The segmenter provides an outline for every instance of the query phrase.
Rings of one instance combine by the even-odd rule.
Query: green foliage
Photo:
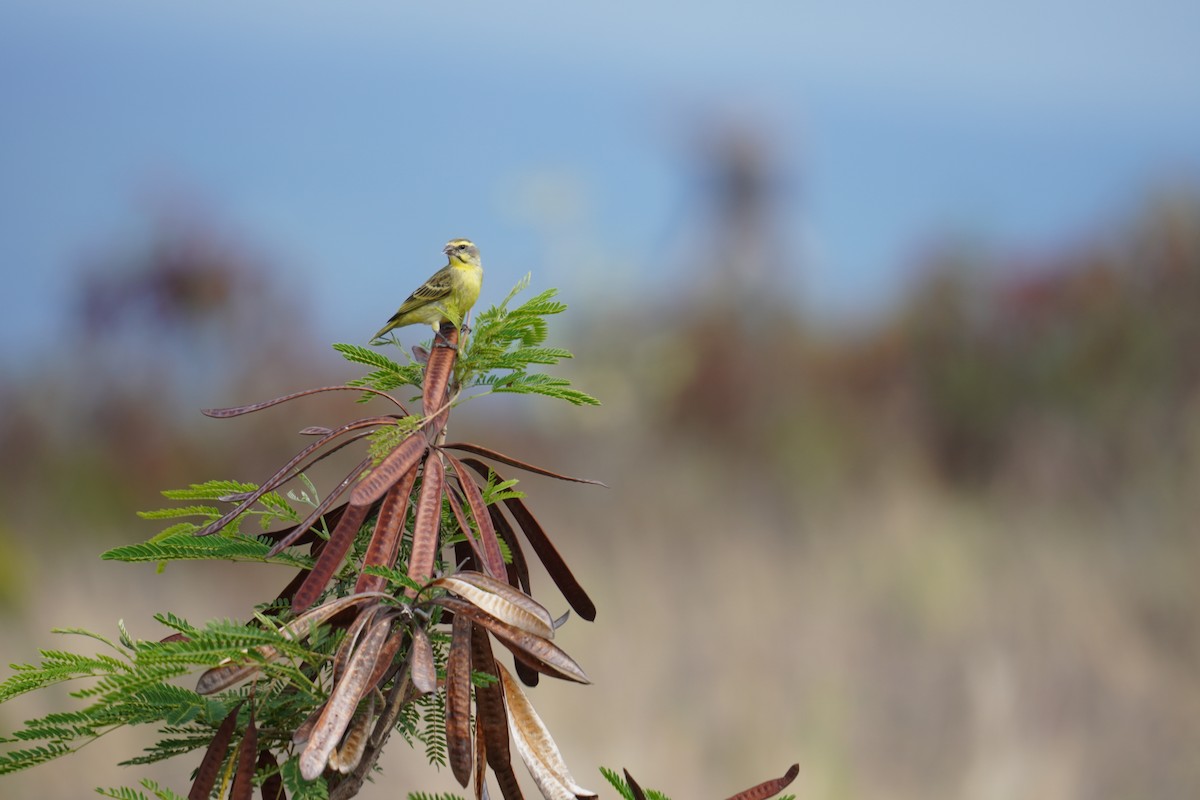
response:
[[[236,534],[231,536],[225,534],[197,537],[188,532],[175,532],[161,539],[157,537],[145,542],[115,547],[103,553],[100,557],[105,560],[132,562],[159,562],[193,560],[211,560],[241,562],[267,562],[300,568],[311,567],[312,559],[290,551],[285,551],[268,559],[267,554],[274,543],[269,539]]]
[[[185,517],[202,517],[204,522],[180,522],[161,531],[151,542],[192,534],[204,525],[221,517],[224,512],[217,506],[195,504],[186,506],[171,507],[137,512],[142,519],[177,519]],[[258,517],[261,530],[265,531],[278,523],[297,523],[302,518],[283,495],[272,491],[264,494],[255,507],[249,509],[223,529],[223,535],[227,537],[237,535],[241,522],[248,517]],[[164,497],[174,500],[215,500],[228,502],[230,498],[257,490],[257,484],[235,481],[213,480],[200,484],[193,484],[186,489],[165,490],[161,492]],[[202,554],[204,545],[197,545],[197,550],[188,555],[180,554],[151,559],[140,558],[128,559],[113,555],[119,548],[104,556],[116,560],[152,560],[156,561],[185,560],[211,557]],[[303,493],[299,496],[293,494],[292,499],[311,505],[316,499]],[[315,487],[301,474],[298,478],[315,494]],[[239,556],[230,560],[245,560]],[[181,539],[176,545],[185,546]]]
[[[243,482],[222,480],[211,480],[201,484],[193,484],[187,489],[164,490],[160,493],[168,499],[179,500],[217,500],[227,496],[252,491],[258,488],[256,484]]]
[[[566,349],[544,346],[548,333],[547,317],[562,313],[568,306],[554,298],[558,290],[548,289],[513,308],[509,307],[516,295],[528,287],[530,279],[527,274],[500,303],[480,313],[468,335],[464,337],[455,367],[455,384],[462,388],[484,387],[490,393],[534,394],[566,401],[576,405],[599,405],[599,401],[590,395],[570,387],[569,381],[529,370],[532,365],[552,365],[574,356]],[[400,364],[369,348],[347,344],[335,344],[334,348],[350,361],[373,367],[373,372],[351,382],[350,385],[389,391],[406,385],[420,388],[423,375],[423,367],[406,354],[407,363]],[[371,394],[364,394],[359,400],[370,400]]]
[[[405,439],[409,437],[420,424],[422,420],[419,416],[412,415],[396,420],[395,424],[381,426],[369,436],[368,454],[371,458],[373,464],[377,465],[388,455]]]
[[[390,591],[401,591],[405,589],[410,589],[414,591],[420,591],[423,587],[408,577],[406,573],[394,568],[390,568],[379,565],[371,565],[362,568],[362,574],[379,576],[384,578],[388,581]]]
[[[397,363],[374,349],[352,344],[337,343],[332,347],[350,362],[372,367],[373,371],[359,378],[349,381],[347,385],[371,388],[386,392],[392,391],[403,386],[411,386],[419,390],[422,384],[423,372],[421,365],[410,359],[406,364]],[[359,398],[359,402],[366,402],[375,396],[371,393],[366,392]]]
[[[514,488],[519,482],[516,478],[497,482],[496,473],[489,468],[486,485],[482,489],[482,494],[486,504],[491,505],[507,499],[522,499],[526,496],[524,492],[519,491]]]
[[[500,375],[486,375],[479,378],[474,385],[481,386],[488,386],[493,393],[536,394],[561,399],[576,405],[600,405],[596,399],[582,392],[571,388],[569,381],[563,378],[557,378],[541,373],[526,373],[522,371],[515,371]]]
[[[321,779],[307,781],[301,776],[299,767],[298,758],[290,758],[281,765],[280,773],[287,796],[292,800],[328,800],[328,785]]]
[[[186,800],[183,796],[177,794],[169,788],[160,786],[157,782],[150,779],[143,779],[139,784],[150,791],[151,795],[125,787],[106,789],[97,788],[96,792],[103,797],[114,798],[118,800]]]
[[[14,674],[0,684],[0,702],[24,693],[68,681],[89,678],[94,682],[72,693],[72,697],[89,702],[82,710],[56,712],[28,721],[12,737],[0,739],[4,743],[39,743],[32,747],[13,749],[0,755],[0,774],[24,769],[71,752],[112,729],[127,725],[160,724],[166,736],[144,754],[125,763],[143,764],[206,747],[216,727],[245,692],[235,691],[208,698],[172,682],[182,676],[230,660],[255,661],[261,672],[256,691],[256,713],[264,730],[294,724],[298,712],[293,694],[298,690],[312,707],[322,695],[309,675],[296,665],[325,661],[333,642],[319,631],[305,642],[290,639],[269,625],[253,626],[231,621],[211,621],[199,630],[174,617],[158,617],[172,622],[171,627],[187,630],[187,637],[168,641],[133,641],[111,646],[117,654],[87,656],[60,650],[43,650],[39,665],[13,664]],[[269,661],[258,654],[267,647],[276,649],[282,656]],[[285,685],[293,691],[287,695],[280,690]]]
[[[464,386],[485,386],[492,392],[535,394],[564,400],[576,405],[599,405],[599,401],[586,393],[570,388],[567,380],[528,371],[530,365],[552,365],[573,355],[562,348],[542,347],[549,333],[546,317],[564,312],[567,305],[553,299],[558,291],[554,289],[546,290],[514,308],[508,308],[513,298],[530,284],[528,274],[498,306],[493,306],[479,315],[456,368],[460,384]]]

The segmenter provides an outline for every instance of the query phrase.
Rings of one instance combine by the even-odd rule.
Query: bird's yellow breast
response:
[[[454,291],[456,303],[459,307],[464,306],[468,308],[476,302],[481,291],[482,279],[482,269],[479,265],[470,263],[453,257],[449,261],[455,280],[455,286]]]

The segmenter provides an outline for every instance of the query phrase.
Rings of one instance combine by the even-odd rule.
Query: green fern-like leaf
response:
[[[435,692],[418,699],[415,704],[419,709],[423,723],[415,734],[415,738],[424,744],[426,757],[430,764],[445,768],[447,764],[447,747],[445,729],[445,696],[443,692]]]
[[[267,492],[259,501],[265,510],[260,519],[262,530],[266,531],[274,522],[288,522],[295,523],[301,520],[300,515],[296,512],[282,495],[277,492]]]
[[[368,565],[362,568],[362,574],[383,577],[393,586],[389,587],[394,591],[398,589],[409,589],[419,592],[423,588],[421,584],[409,578],[405,572],[380,565]]]
[[[402,370],[402,366],[378,351],[367,347],[352,344],[338,343],[333,345],[333,349],[341,354],[347,361],[372,367],[383,371],[398,372]]]
[[[106,789],[97,787],[96,792],[103,797],[113,798],[117,800],[185,800],[185,798],[166,787],[160,786],[157,782],[150,779],[143,779],[139,784],[151,792],[152,797],[141,792],[127,787],[118,787]]]
[[[117,800],[152,800],[145,793],[126,787],[103,788],[97,787],[96,791],[101,797],[114,798]]]
[[[106,656],[85,656],[54,650],[44,650],[40,653],[43,659],[40,665],[11,665],[15,672],[0,685],[0,702],[5,702],[17,696],[63,682],[83,678],[90,678],[130,672],[132,666],[120,660]]]
[[[493,393],[537,394],[552,398],[565,400],[575,405],[588,405],[597,406],[601,403],[595,398],[581,391],[570,388],[570,382],[563,378],[557,378],[541,373],[512,372],[504,375],[488,375],[480,378],[476,384],[489,386]]]
[[[423,374],[422,367],[414,362],[401,364],[385,356],[378,351],[357,345],[339,343],[332,345],[334,349],[350,362],[372,367],[373,371],[362,377],[349,381],[348,385],[370,388],[386,392],[405,386],[420,388]],[[359,398],[359,402],[366,402],[375,396],[370,393],[365,393]]]
[[[607,767],[602,766],[598,769],[607,782],[626,800],[633,800],[633,794],[621,775],[614,770]]]
[[[288,797],[292,800],[328,800],[328,786],[325,781],[319,778],[312,781],[306,781],[300,774],[298,757],[293,757],[284,762],[281,766],[281,778]]]
[[[176,616],[175,614],[168,612],[161,614],[155,614],[154,619],[165,626],[185,635],[191,637],[196,634],[197,629],[185,620]]]
[[[213,735],[212,729],[197,727],[191,736],[177,736],[161,739],[148,749],[145,754],[119,762],[119,766],[134,766],[150,764],[206,748],[211,742]]]
[[[499,482],[495,481],[495,474],[490,469],[487,484],[482,490],[485,504],[490,505],[509,499],[522,499],[526,497],[525,493],[514,488],[519,484],[519,479],[510,479]]]
[[[599,770],[603,776],[625,800],[633,800],[633,793],[621,774],[609,768],[601,766]],[[643,787],[644,792],[648,800],[671,800],[664,793]]]
[[[139,693],[185,674],[190,670],[187,666],[179,664],[157,664],[140,666],[137,670],[118,673],[112,673],[100,679],[94,686],[73,692],[71,696],[79,698],[100,697],[106,702],[113,703],[130,699]]]
[[[254,657],[254,648],[270,647],[299,659],[318,657],[300,641],[290,639],[271,627],[252,626],[229,620],[212,620],[202,629],[194,631],[187,639],[163,642],[138,642],[138,665],[170,665],[211,666],[227,658]]]
[[[220,511],[216,506],[198,505],[176,507],[136,512],[141,519],[168,519],[195,516],[205,516],[214,518],[220,516]]]
[[[222,480],[213,480],[198,484],[192,484],[186,489],[163,490],[161,494],[168,499],[179,500],[217,500],[222,497],[252,491],[257,488],[257,484],[234,481]]]
[[[0,755],[0,775],[7,774],[29,768],[55,759],[74,751],[68,745],[54,744],[25,749],[11,750]]]
[[[372,459],[373,464],[377,465],[401,443],[415,432],[422,421],[422,417],[412,415],[396,420],[394,425],[383,425],[368,436],[368,454]]]
[[[313,560],[289,550],[267,558],[267,554],[274,543],[270,539],[250,537],[242,534],[198,537],[185,533],[179,533],[160,539],[156,538],[145,542],[121,546],[108,550],[101,555],[101,559],[130,562],[158,562],[196,560],[213,560],[243,562],[268,562],[300,568],[311,568]]]

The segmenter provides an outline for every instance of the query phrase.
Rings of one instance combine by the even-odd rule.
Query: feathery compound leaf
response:
[[[282,764],[280,774],[285,788],[291,800],[328,800],[328,784],[322,780],[307,780],[301,773],[298,757],[292,757]]]
[[[164,490],[160,493],[166,498],[176,500],[218,500],[225,496],[253,491],[258,488],[257,484],[243,482],[222,480],[213,480],[198,484],[192,484],[186,489]]]
[[[56,759],[73,751],[69,746],[57,743],[25,749],[17,749],[8,751],[0,755],[0,776],[25,769]]]
[[[370,434],[368,452],[372,465],[376,465],[381,462],[408,438],[421,427],[422,418],[415,415],[395,419],[394,424],[381,426]]]
[[[20,695],[66,681],[81,678],[130,673],[133,669],[130,664],[108,656],[83,656],[56,650],[41,650],[42,662],[38,666],[14,664],[10,666],[17,671],[0,684],[0,704]]]
[[[599,400],[584,392],[570,388],[570,382],[564,378],[557,378],[541,373],[529,373],[520,371],[502,375],[490,375],[480,378],[475,385],[487,385],[496,393],[536,394],[556,399],[564,400],[578,406],[586,405],[600,406]]]
[[[599,770],[602,775],[609,783],[621,796],[625,800],[634,800],[632,793],[627,783],[616,771],[604,766],[600,766]]]
[[[192,516],[199,516],[216,517],[220,515],[220,510],[214,506],[206,506],[195,505],[191,506],[178,507],[136,512],[141,519],[168,519]]]
[[[349,361],[372,367],[373,371],[362,377],[349,381],[347,385],[367,389],[372,389],[378,392],[389,392],[402,386],[422,387],[422,370],[420,365],[415,363],[400,364],[388,358],[378,351],[352,344],[336,344],[332,346]],[[357,402],[367,402],[371,397],[371,393],[365,393]]]
[[[298,567],[310,567],[311,560],[297,554],[283,553],[271,556],[272,542],[261,537],[256,538],[242,534],[226,537],[197,537],[185,532],[172,535],[166,538],[113,548],[101,554],[101,559],[128,562],[159,562],[193,560],[215,560],[241,562],[263,562],[269,560],[274,563]]]
[[[107,789],[97,789],[97,794],[103,797],[115,798],[119,800],[150,800],[150,797],[143,793],[126,787],[119,787]],[[150,791],[155,800],[186,800],[182,797],[169,788],[160,786],[157,782],[150,779],[142,779],[139,784]]]
[[[354,344],[336,343],[332,345],[333,349],[341,354],[347,361],[390,372],[399,373],[403,368],[400,364],[384,355],[380,351]]]
[[[567,401],[577,405],[598,405],[598,401],[586,393],[570,388],[567,380],[540,374],[527,374],[531,364],[552,365],[573,355],[566,349],[541,346],[548,334],[546,317],[563,312],[567,305],[553,299],[557,290],[548,289],[515,308],[508,307],[515,294],[528,284],[523,280],[499,306],[494,306],[478,316],[475,327],[460,361],[459,378],[461,386],[489,386],[493,392],[536,394]]]

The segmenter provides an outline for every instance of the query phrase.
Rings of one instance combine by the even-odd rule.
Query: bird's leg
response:
[[[444,347],[458,351],[458,345],[450,341],[440,327],[439,329],[435,331],[433,345],[435,347]]]
[[[472,330],[471,326],[468,324],[470,319],[470,313],[469,310],[458,327],[459,336],[457,341],[461,342],[465,341],[470,334]]]

